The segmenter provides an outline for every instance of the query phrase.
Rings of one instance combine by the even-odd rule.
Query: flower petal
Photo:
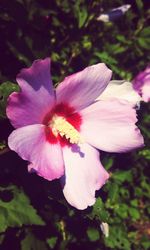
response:
[[[60,83],[56,90],[57,103],[66,102],[68,103],[77,110],[79,110],[86,107],[94,101],[104,90],[109,82],[109,81],[111,77],[111,70],[107,68],[105,64],[101,63],[85,68],[84,70],[70,76],[66,77],[62,83]]]
[[[142,97],[144,102],[149,102],[150,100],[150,79],[149,82],[145,82],[144,86],[143,84],[142,93]]]
[[[136,92],[137,91],[142,97],[143,101],[147,102],[150,101],[150,64],[146,69],[138,74],[133,81],[133,86]]]
[[[86,142],[90,143],[93,146],[104,151],[109,152],[125,152],[133,149],[139,147],[143,146],[143,138],[135,124],[137,120],[136,116],[136,112],[132,105],[120,101],[114,100],[109,101],[99,101],[89,107],[85,109],[80,112],[83,121],[82,123],[80,132]]]
[[[23,159],[28,161],[31,163],[29,169],[33,168],[37,173],[39,175],[43,177],[48,180],[52,180],[56,178],[58,178],[64,174],[64,167],[62,153],[61,148],[59,144],[51,144],[46,140],[45,131],[45,125],[41,125],[37,124],[39,125],[31,125],[14,130],[11,134],[8,139],[8,144],[11,150],[13,150],[19,154]]]
[[[133,104],[134,105],[138,105],[141,100],[141,98],[137,92],[133,89],[132,83],[125,81],[117,80],[114,80],[110,81],[107,87],[103,92],[97,99],[98,100],[110,100],[114,98],[115,98],[127,101]]]
[[[65,176],[60,179],[64,185],[63,192],[66,199],[70,204],[78,209],[85,209],[89,206],[93,205],[95,202],[95,191],[101,188],[109,177],[109,175],[103,167],[100,162],[99,155],[99,151],[87,144],[83,144],[80,148],[76,145],[73,145],[71,148],[67,146],[63,148],[63,154],[65,166]]]
[[[11,122],[14,127],[17,128],[24,126],[38,123],[42,123],[44,116],[49,112],[53,105],[55,101],[55,97],[51,79],[50,76],[50,60],[51,59],[47,58],[43,60],[38,60],[34,61],[34,62],[30,68],[24,69],[19,73],[17,77],[17,81],[21,88],[21,92],[17,93],[13,93],[9,96],[7,110],[7,115]]]

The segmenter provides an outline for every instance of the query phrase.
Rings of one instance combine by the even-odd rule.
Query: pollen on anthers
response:
[[[63,136],[71,142],[69,143],[76,144],[82,144],[84,142],[83,139],[78,131],[63,117],[62,116],[54,115],[51,120],[48,124],[48,125],[52,130],[53,133],[56,137],[59,133],[63,138]]]

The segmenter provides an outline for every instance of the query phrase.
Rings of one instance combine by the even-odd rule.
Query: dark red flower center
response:
[[[70,145],[71,145],[70,141],[74,141],[72,143],[77,143],[75,142],[77,141],[72,138],[80,136],[79,131],[80,133],[80,128],[82,121],[81,115],[77,112],[75,112],[75,109],[67,104],[68,103],[62,103],[57,105],[52,109],[50,113],[46,115],[43,122],[46,126],[45,133],[46,131],[46,138],[51,144],[55,144],[59,142],[60,142],[61,146]]]

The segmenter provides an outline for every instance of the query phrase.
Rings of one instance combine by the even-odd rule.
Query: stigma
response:
[[[57,138],[58,134],[62,137],[64,136],[70,143],[75,144],[82,144],[84,142],[80,134],[77,129],[74,128],[64,117],[60,116],[59,116],[55,114],[52,118],[48,125],[52,130],[53,133]]]

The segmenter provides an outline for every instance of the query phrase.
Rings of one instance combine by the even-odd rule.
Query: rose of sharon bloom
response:
[[[15,129],[9,137],[8,142],[10,149],[14,150],[25,160],[29,161],[29,170],[33,169],[39,175],[48,180],[60,178],[63,189],[64,196],[71,205],[79,209],[84,209],[95,203],[95,191],[102,187],[109,177],[109,175],[103,167],[99,158],[99,149],[109,152],[125,152],[143,145],[143,139],[138,129],[135,124],[137,120],[133,103],[118,100],[117,98],[95,101],[98,96],[103,93],[109,82],[111,77],[111,70],[107,68],[105,64],[101,63],[85,68],[83,71],[76,73],[64,79],[55,90],[52,85],[50,73],[50,61],[48,58],[35,61],[31,67],[21,71],[17,77],[17,81],[21,89],[20,93],[13,93],[9,96],[7,110],[7,115]]]
[[[143,101],[148,102],[150,101],[150,66],[148,66],[145,70],[139,73],[133,81],[133,86],[136,91],[142,96]]]

